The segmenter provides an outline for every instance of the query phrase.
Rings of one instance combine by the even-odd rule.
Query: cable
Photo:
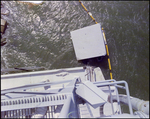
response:
[[[104,29],[102,27],[103,35],[104,39],[106,43],[105,44],[106,49],[108,58],[108,62],[110,74],[110,79],[113,79],[112,74],[111,65],[109,56],[109,52],[107,43],[106,38],[104,31]],[[84,6],[80,0],[79,1],[79,2],[83,8],[87,11],[88,15],[92,18],[95,23],[97,24],[97,23],[93,16],[92,17],[92,13],[87,10],[85,6]]]

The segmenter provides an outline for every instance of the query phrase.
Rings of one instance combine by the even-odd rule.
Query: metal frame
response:
[[[133,112],[131,104],[130,95],[128,85],[126,81],[119,81],[111,80],[107,80],[108,83],[105,83],[105,81],[103,81],[92,83],[94,84],[98,87],[107,86],[109,86],[109,89],[111,85],[116,87],[116,89],[119,88],[127,90],[126,91],[128,103],[130,114],[133,115]],[[119,106],[120,114],[122,114],[120,104],[118,90],[116,90],[117,94],[116,92],[117,96],[116,94],[117,98],[117,101]],[[118,85],[119,84],[124,84],[125,86],[126,87]],[[110,99],[112,102],[112,95],[110,95]]]
[[[71,113],[73,117],[78,117],[79,111],[78,113],[78,108],[77,103],[75,98],[77,94],[75,92],[75,88],[76,90],[79,86],[84,84],[80,83],[80,79],[78,78],[73,79],[75,80],[68,80],[57,82],[44,82],[36,84],[28,85],[11,89],[3,90],[1,92],[2,95],[7,96],[11,93],[11,94],[18,95],[21,93],[26,94],[27,97],[16,97],[8,99],[5,99],[1,100],[1,113],[2,117],[11,117],[11,116],[15,117],[25,116],[30,117],[34,114],[32,114],[34,108],[46,107],[50,109],[51,109],[52,113],[54,113],[52,108],[54,108],[57,106],[62,106],[59,116],[59,118],[68,118]],[[114,112],[112,93],[111,95],[111,90],[110,86],[114,86],[116,90],[117,101],[119,108],[119,114],[122,114],[120,104],[119,96],[118,91],[117,89],[120,88],[126,90],[127,97],[128,101],[129,110],[131,115],[133,115],[133,112],[131,104],[129,91],[128,86],[128,84],[124,81],[117,81],[113,79],[109,80],[108,80],[96,82],[90,82],[92,83],[96,86],[100,88],[106,86],[108,86],[109,89],[110,101],[112,105],[113,114]],[[57,89],[53,89],[47,90],[40,92],[20,91],[21,90],[31,89],[36,87],[40,87],[66,83],[69,82],[70,82],[65,88]],[[45,115],[49,115],[49,111],[48,110],[44,116],[45,117],[50,117]],[[118,85],[120,84],[124,84],[126,86]],[[53,117],[54,115],[55,114],[50,115]]]
[[[18,95],[18,93],[22,93],[27,94],[26,97],[13,98],[1,100],[1,111],[2,117],[9,117],[13,116],[13,118],[15,114],[19,116],[20,117],[19,113],[20,114],[27,114],[28,116],[28,113],[24,113],[23,110],[28,110],[28,111],[34,108],[45,107],[54,107],[58,105],[63,105],[63,107],[60,113],[60,117],[68,117],[68,113],[70,113],[69,109],[70,110],[72,111],[72,108],[70,108],[70,105],[75,105],[73,106],[76,107],[74,96],[75,95],[73,95],[76,82],[79,81],[78,78],[73,79],[75,80],[68,80],[56,82],[52,82],[50,83],[44,82],[36,84],[29,85],[17,87],[12,89],[2,90],[1,93],[4,96],[6,96],[11,93],[14,93],[14,95]],[[54,85],[66,83],[70,82],[65,88],[61,88],[61,91],[53,89],[49,91],[53,91],[58,93],[54,94],[49,94],[46,89],[44,92],[43,92],[19,91],[22,90],[31,89],[36,87],[40,87]],[[78,110],[75,108],[74,109],[73,111]],[[43,94],[42,96],[40,95]],[[18,111],[20,112],[17,112]],[[67,113],[64,113],[65,112]],[[31,114],[30,115],[31,117]]]

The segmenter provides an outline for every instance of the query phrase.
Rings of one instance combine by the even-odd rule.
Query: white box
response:
[[[101,29],[101,25],[100,24],[96,24],[94,25],[93,25],[86,27],[73,31],[69,32],[71,33],[71,39],[72,39],[75,52],[77,60],[81,60],[86,59],[97,57],[104,56],[106,55],[106,51],[105,44],[102,31]]]

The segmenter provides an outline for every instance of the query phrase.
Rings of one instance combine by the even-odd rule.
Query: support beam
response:
[[[70,94],[69,96],[68,94],[67,99],[64,104],[59,116],[59,118],[68,118],[69,110],[70,110],[71,100],[72,100]]]

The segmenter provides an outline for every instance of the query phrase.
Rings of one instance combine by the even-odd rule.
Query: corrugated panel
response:
[[[38,107],[47,107],[47,111],[44,117],[44,118],[51,117],[55,117],[55,108],[56,110],[57,105],[59,105],[59,106],[64,104],[64,102],[66,99],[67,98],[65,94],[61,94],[57,95],[52,95],[40,96],[24,98],[16,99],[5,100],[1,101],[1,117],[4,118],[9,118],[7,117],[16,118],[29,118],[35,114],[37,106]],[[56,113],[58,113],[58,109],[57,111]]]

